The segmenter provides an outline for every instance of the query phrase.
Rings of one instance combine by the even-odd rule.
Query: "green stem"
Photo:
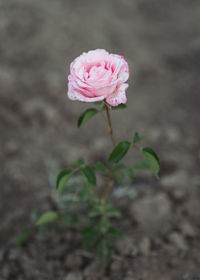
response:
[[[110,108],[109,104],[105,101],[104,102],[106,109],[106,113],[108,126],[108,130],[111,137],[112,143],[115,148],[116,144],[116,143],[113,132],[112,123],[110,115]],[[111,190],[114,182],[113,183],[113,179],[110,176],[110,174],[108,174],[107,181],[105,189],[104,189],[101,198],[103,202],[106,198],[108,194]],[[110,170],[109,171],[110,173]]]
[[[109,106],[110,107],[105,101],[104,101],[106,108],[106,112],[108,124],[108,128],[111,138],[114,148],[116,145],[116,144],[113,132],[111,119],[110,114]]]
[[[104,116],[104,111],[102,109],[98,111],[101,113],[101,114],[103,118],[107,125],[107,120],[105,114]]]
[[[132,143],[132,147],[138,150],[140,150],[140,149],[136,144]]]

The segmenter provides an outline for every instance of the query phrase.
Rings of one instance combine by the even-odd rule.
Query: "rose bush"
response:
[[[126,94],[125,92],[128,87],[127,81],[129,77],[129,71],[128,64],[123,57],[115,54],[110,54],[106,51],[102,49],[98,49],[84,53],[78,57],[71,63],[70,68],[70,74],[68,77],[68,97],[72,100],[78,100],[84,102],[92,102],[101,101],[105,100],[108,104],[112,106],[116,106],[122,103],[125,104],[127,101]]]
[[[32,233],[36,231],[44,236],[45,232],[51,229],[55,230],[61,227],[53,227],[54,223],[60,221],[69,229],[73,231],[77,230],[80,234],[82,241],[83,247],[97,254],[101,264],[104,268],[109,265],[115,252],[113,244],[114,238],[118,238],[124,236],[119,227],[120,223],[115,220],[121,216],[119,211],[115,207],[111,199],[113,188],[120,186],[120,188],[128,184],[132,185],[136,170],[141,169],[148,169],[152,170],[156,178],[159,178],[160,165],[158,156],[154,150],[148,147],[143,148],[137,145],[144,139],[144,135],[141,135],[137,132],[134,133],[131,140],[127,138],[129,133],[126,134],[126,140],[118,142],[114,136],[110,112],[113,106],[117,106],[113,109],[125,109],[126,105],[118,106],[121,102],[125,104],[127,100],[125,92],[128,86],[126,82],[129,76],[128,64],[122,56],[110,54],[104,50],[97,49],[81,55],[71,63],[71,72],[69,76],[68,95],[70,99],[86,102],[95,102],[92,108],[87,108],[78,118],[77,126],[81,127],[95,115],[100,114],[107,123],[107,127],[113,144],[113,150],[109,152],[103,162],[86,160],[82,157],[75,161],[69,163],[57,176],[55,190],[58,197],[62,200],[55,200],[59,203],[54,210],[47,211],[42,214],[38,212],[33,215],[34,221],[37,227],[23,231],[16,241],[16,246],[18,246],[27,240]],[[142,160],[128,166],[124,163],[120,162],[133,147],[142,155]]]

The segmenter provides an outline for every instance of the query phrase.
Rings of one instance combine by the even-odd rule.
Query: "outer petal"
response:
[[[106,98],[106,102],[112,106],[116,106],[122,103],[125,104],[127,101],[125,90],[128,88],[128,84],[125,83],[125,84],[120,85],[114,93]]]
[[[69,88],[73,88],[73,91],[75,91],[79,92],[86,97],[91,97],[89,98],[96,97],[96,95],[88,88],[84,86],[85,85],[80,83],[82,82],[78,81],[80,80],[74,79],[75,78],[71,75],[68,76],[68,91],[69,89]]]
[[[120,81],[122,82],[126,82],[128,80],[129,76],[129,69],[128,64],[124,58],[123,56],[120,56],[116,54],[110,54],[110,55],[115,63],[115,69],[113,75],[113,80],[118,79],[122,80]]]
[[[74,100],[76,100],[84,102],[93,102],[100,101],[104,100],[104,96],[92,97],[87,97],[83,95],[81,91],[76,88],[73,87],[71,83],[69,83],[68,86],[68,95],[69,99]]]

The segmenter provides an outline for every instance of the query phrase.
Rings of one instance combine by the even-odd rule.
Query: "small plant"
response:
[[[147,168],[152,170],[156,178],[158,178],[159,168],[159,160],[157,155],[154,150],[148,147],[142,148],[137,145],[145,138],[135,131],[131,141],[126,139],[118,143],[115,139],[110,115],[110,111],[118,109],[125,109],[127,100],[125,92],[128,87],[127,81],[129,77],[129,71],[128,64],[122,56],[107,53],[105,50],[97,50],[84,53],[73,61],[70,69],[71,73],[68,78],[69,82],[68,87],[68,97],[73,100],[77,100],[85,102],[92,102],[95,107],[90,108],[83,112],[78,119],[77,127],[81,127],[94,116],[100,113],[107,124],[109,133],[113,144],[113,149],[108,155],[104,162],[86,162],[82,157],[75,162],[70,163],[68,167],[60,172],[57,177],[56,190],[60,201],[58,211],[49,211],[42,214],[36,222],[37,226],[42,226],[48,223],[60,220],[65,226],[76,230],[81,234],[83,246],[98,253],[100,262],[103,266],[107,266],[111,260],[114,250],[111,239],[120,237],[123,235],[120,229],[115,224],[116,219],[120,218],[120,213],[115,207],[110,199],[110,195],[115,184],[123,181],[123,179],[132,181],[134,177],[134,170],[140,168]],[[143,157],[142,161],[136,163],[132,166],[128,167],[124,164],[120,163],[123,158],[131,148],[136,149]],[[99,189],[96,174],[97,173],[104,178],[104,186]]]

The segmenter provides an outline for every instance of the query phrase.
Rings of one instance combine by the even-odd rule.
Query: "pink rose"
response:
[[[115,54],[110,54],[102,49],[97,49],[83,54],[78,57],[71,63],[70,68],[70,74],[68,77],[68,97],[72,100],[78,100],[84,102],[93,102],[106,100],[106,102],[112,106],[116,106],[121,103],[125,104],[127,100],[125,92],[128,87],[127,81],[129,77],[129,71],[128,64],[123,57]]]

